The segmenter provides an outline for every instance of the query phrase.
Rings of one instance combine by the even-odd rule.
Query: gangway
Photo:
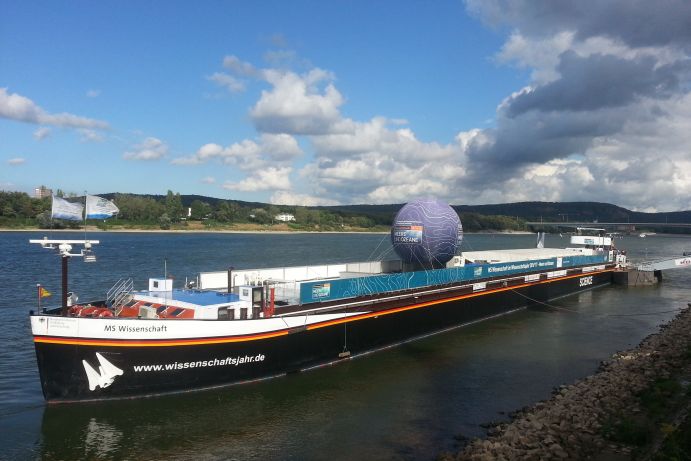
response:
[[[637,266],[637,269],[641,271],[657,271],[670,269],[687,268],[691,267],[691,257],[684,257],[682,258],[673,258],[662,260],[650,262],[645,262]]]

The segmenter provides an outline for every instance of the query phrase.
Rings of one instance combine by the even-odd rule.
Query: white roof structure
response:
[[[462,256],[466,260],[472,261],[501,262],[524,261],[538,259],[544,259],[589,254],[594,254],[593,250],[589,250],[580,248],[568,248],[564,249],[554,248],[529,248],[527,249],[487,250],[483,251],[463,252]]]

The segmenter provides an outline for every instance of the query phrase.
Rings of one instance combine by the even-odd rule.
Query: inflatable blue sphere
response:
[[[415,264],[424,267],[442,267],[455,255],[456,251],[462,240],[462,225],[456,212],[446,203],[433,199],[420,199],[408,203],[401,208],[395,218],[391,230],[391,240],[395,251],[404,262]]]

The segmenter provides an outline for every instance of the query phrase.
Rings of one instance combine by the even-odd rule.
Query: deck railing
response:
[[[131,293],[133,289],[133,282],[131,278],[126,278],[124,279],[119,279],[108,291],[106,295],[106,303],[111,306],[117,306],[123,303],[123,302]]]

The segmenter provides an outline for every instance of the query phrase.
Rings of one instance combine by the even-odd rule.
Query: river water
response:
[[[54,293],[49,303],[60,303],[60,260],[52,253],[28,242],[29,238],[42,238],[43,233],[0,232],[0,273],[3,287],[0,299],[0,459],[49,459],[266,460],[433,459],[441,451],[455,450],[458,438],[484,435],[481,423],[507,419],[506,413],[549,397],[553,387],[590,375],[602,361],[616,351],[634,346],[691,301],[691,268],[666,272],[662,285],[642,288],[606,287],[552,302],[563,310],[539,306],[333,366],[254,384],[157,398],[71,405],[44,405],[35,360],[27,313],[36,307],[36,282]],[[199,272],[241,268],[360,261],[392,256],[388,236],[372,234],[211,234],[96,233],[88,236],[102,242],[94,248],[99,261],[87,264],[75,258],[70,262],[70,288],[84,299],[99,298],[118,278],[133,276],[136,288],[143,289],[149,276],[162,276],[165,265],[178,286]],[[630,259],[638,261],[678,256],[691,249],[691,237],[656,235],[618,239],[617,246],[628,250]],[[466,234],[463,250],[532,247],[536,239],[531,235]],[[549,235],[545,246],[567,247],[567,236]],[[49,238],[83,238],[84,233],[53,233]]]

